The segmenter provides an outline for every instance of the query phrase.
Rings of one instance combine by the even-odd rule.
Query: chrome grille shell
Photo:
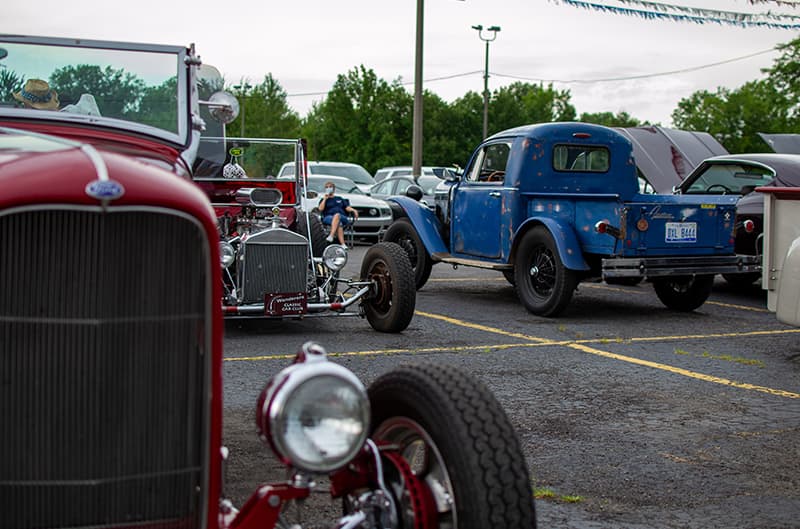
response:
[[[0,360],[0,411],[4,431],[0,438],[0,499],[12,509],[3,509],[0,528],[79,527],[145,524],[150,528],[203,527],[208,510],[212,333],[210,249],[203,227],[196,219],[177,211],[157,208],[73,206],[37,206],[0,211]]]

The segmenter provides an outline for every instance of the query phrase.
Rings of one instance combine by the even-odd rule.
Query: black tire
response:
[[[323,225],[321,220],[317,214],[310,212],[307,217],[310,221],[311,233],[311,241],[313,253],[315,257],[321,257],[325,248],[330,244],[326,239],[327,233]],[[302,210],[297,210],[297,214],[295,226],[295,231],[299,234],[305,237],[309,236],[307,228],[306,217],[306,213]]]
[[[452,501],[433,501],[439,505],[437,523],[430,525],[414,524],[417,514],[408,498],[414,495],[413,487],[406,488],[400,472],[387,472],[387,486],[396,493],[403,527],[444,527],[456,529],[513,528],[536,528],[536,522],[530,475],[516,434],[504,411],[491,392],[477,379],[451,366],[438,364],[422,363],[398,367],[378,378],[368,389],[372,412],[372,436],[374,440],[398,446],[402,460],[420,482],[435,499]],[[439,486],[431,487],[431,482],[437,482]]]
[[[739,288],[743,288],[748,287],[758,280],[762,279],[762,274],[757,272],[753,273],[729,274],[722,274],[722,276],[732,287]]]
[[[383,241],[396,243],[407,253],[414,273],[415,286],[417,290],[423,287],[430,275],[432,269],[433,263],[413,225],[407,218],[400,218],[392,223],[384,234]]]
[[[555,243],[549,231],[543,226],[537,226],[524,235],[516,255],[514,273],[517,295],[527,310],[536,315],[550,317],[556,316],[566,308],[572,297],[578,281],[577,273],[565,267],[562,262]]]
[[[704,304],[711,293],[714,279],[713,274],[706,275],[684,276],[653,278],[653,286],[658,297],[665,306],[673,310],[688,312],[694,310]]]
[[[633,286],[637,285],[643,281],[643,277],[616,277],[612,278],[606,278],[605,281],[608,285]]]
[[[374,329],[381,332],[400,332],[407,328],[414,314],[416,295],[414,284],[414,275],[406,253],[398,244],[386,242],[374,244],[363,257],[360,276],[363,281],[371,281],[375,284],[372,291],[362,304],[367,320]]]
[[[516,282],[514,269],[509,269],[511,270],[502,270],[502,273],[504,277],[508,282],[510,285],[515,286]]]

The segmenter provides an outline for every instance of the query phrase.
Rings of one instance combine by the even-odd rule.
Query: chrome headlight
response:
[[[323,252],[323,261],[326,267],[334,271],[337,271],[341,269],[346,265],[348,258],[348,254],[345,247],[333,244],[328,246],[327,246]]]
[[[219,247],[221,265],[223,268],[227,268],[235,261],[235,250],[231,244],[222,240]]]
[[[342,467],[353,459],[362,448],[368,433],[370,411],[368,398],[364,386],[354,374],[342,366],[327,361],[324,349],[308,341],[298,354],[297,363],[283,370],[272,379],[259,398],[257,414],[257,424],[261,438],[269,444],[281,460],[299,469],[312,472],[327,473]]]

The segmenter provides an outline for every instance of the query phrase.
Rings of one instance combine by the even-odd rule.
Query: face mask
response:
[[[326,187],[325,190],[326,194],[333,194],[334,190],[334,188],[330,187]]]

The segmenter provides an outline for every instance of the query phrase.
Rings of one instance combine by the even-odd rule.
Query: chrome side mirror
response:
[[[230,93],[223,91],[218,91],[211,95],[208,101],[200,101],[200,104],[209,107],[209,112],[214,119],[219,122],[224,124],[228,124],[235,120],[239,114],[240,108],[238,100]]]

